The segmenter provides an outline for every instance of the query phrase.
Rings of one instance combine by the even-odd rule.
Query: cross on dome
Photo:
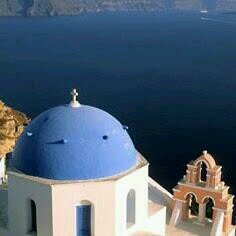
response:
[[[79,102],[77,100],[78,93],[76,89],[74,88],[71,92],[72,99],[70,103],[71,108],[72,107],[76,107],[74,108],[79,107],[81,106]]]
[[[76,89],[73,89],[71,92],[72,97],[72,101],[76,101],[77,99],[78,93]]]

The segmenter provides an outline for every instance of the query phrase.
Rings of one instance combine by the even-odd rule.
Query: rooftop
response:
[[[127,130],[127,126],[122,125],[118,120],[108,113],[100,109],[86,105],[81,105],[76,99],[78,93],[74,89],[72,92],[72,101],[68,104],[55,107],[44,112],[32,120],[20,137],[13,152],[13,158],[12,163],[14,167],[23,173],[32,176],[63,181],[66,180],[86,180],[103,178],[116,175],[125,172],[135,166],[137,161],[137,152]]]

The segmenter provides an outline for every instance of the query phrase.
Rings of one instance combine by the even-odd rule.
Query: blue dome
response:
[[[25,130],[17,142],[13,155],[12,163],[15,168],[25,174],[49,179],[62,180],[83,180],[94,179],[112,176],[128,170],[136,165],[137,157],[137,152],[125,128],[113,117],[109,114],[97,108],[83,105],[76,108],[67,105],[53,108],[41,114],[33,120]]]

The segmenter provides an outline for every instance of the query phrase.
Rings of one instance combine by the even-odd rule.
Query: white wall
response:
[[[131,232],[134,232],[138,230],[142,230],[147,220],[148,214],[148,165],[147,165],[117,180],[116,185],[116,224],[116,230],[114,235],[119,236],[127,235]],[[134,225],[127,229],[126,220],[126,209],[127,195],[131,189],[135,190],[136,196],[135,202],[136,206],[136,222]]]
[[[56,184],[52,186],[53,215],[53,236],[76,236],[76,206],[79,205],[81,201],[88,201],[92,203],[94,207],[94,224],[93,231],[94,235],[99,236],[112,236],[116,234],[114,234],[115,214],[115,181],[102,181],[98,182],[88,182],[61,184]]]
[[[0,187],[0,236],[9,236],[10,234],[7,227],[8,225],[8,192],[6,188],[4,188]]]
[[[95,236],[118,236],[127,235],[128,233],[126,226],[126,203],[128,192],[132,189],[134,189],[136,193],[136,224],[128,230],[133,230],[142,229],[142,226],[145,225],[147,219],[148,201],[148,166],[145,166],[116,180],[105,181],[58,184],[53,184],[52,189],[53,215],[53,232],[55,236],[72,236],[76,235],[76,208],[80,203],[82,201],[88,201],[92,203],[94,207],[94,217],[93,232]]]
[[[145,229],[150,233],[154,235],[158,235],[165,236],[166,234],[166,207],[161,207],[153,216],[149,217],[149,221],[148,219]]]
[[[76,236],[76,207],[83,201],[90,201],[94,206],[94,231],[96,236],[100,235],[107,236],[115,235],[115,180],[92,182],[83,182],[65,183],[45,181],[44,185],[42,179],[38,182],[38,178],[29,178],[24,175],[9,172],[9,187],[8,191],[9,201],[9,220],[10,236],[29,236],[29,223],[30,221],[27,209],[27,205],[30,199],[35,201],[37,208],[37,236]]]
[[[49,181],[30,177],[12,172],[9,173],[9,188],[8,192],[9,198],[9,221],[11,236],[29,236],[28,232],[30,219],[26,209],[30,199],[35,201],[37,208],[37,236],[76,236],[76,207],[83,201],[88,201],[92,203],[94,211],[94,215],[93,230],[94,236],[121,236],[126,235],[137,230],[142,230],[146,225],[148,217],[148,164],[126,175],[108,180],[80,182],[68,182],[64,183],[59,181]],[[136,223],[127,230],[126,225],[126,202],[128,193],[132,188],[136,193]]]
[[[8,204],[9,224],[9,228],[12,236],[24,236],[28,235],[30,226],[30,218],[29,213],[27,210],[31,199],[35,201],[37,208],[37,236],[53,236],[52,227],[52,210],[51,191],[51,187],[35,181],[25,178],[20,175],[15,175],[10,172],[8,179]]]
[[[3,180],[4,177],[5,179],[6,170],[5,161],[5,157],[0,157],[0,184],[2,184]]]

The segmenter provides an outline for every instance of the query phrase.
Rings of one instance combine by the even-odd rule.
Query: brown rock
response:
[[[7,106],[0,100],[0,158],[6,155],[7,153],[12,152],[16,142],[18,138],[23,131],[25,126],[29,123],[29,120],[26,115]]]

